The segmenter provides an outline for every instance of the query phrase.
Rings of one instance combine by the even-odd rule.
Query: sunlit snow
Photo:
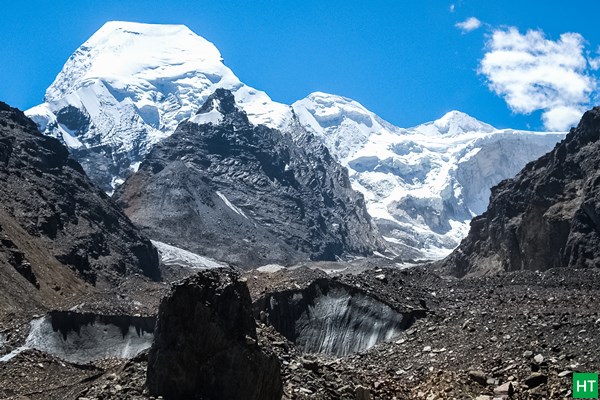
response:
[[[556,133],[517,131],[508,129],[500,130],[458,111],[451,111],[435,121],[406,129],[393,126],[351,99],[319,92],[293,104],[294,111],[304,125],[326,144],[334,156],[344,165],[348,167],[353,187],[364,194],[369,213],[376,220],[383,235],[390,242],[415,251],[411,253],[418,258],[441,258],[448,254],[467,235],[471,218],[485,211],[489,200],[490,188],[502,180],[513,176],[529,162],[549,151],[566,134]]]

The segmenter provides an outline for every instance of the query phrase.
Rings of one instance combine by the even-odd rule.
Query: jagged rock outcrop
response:
[[[506,180],[493,188],[490,204],[486,212],[472,221],[469,235],[453,253],[441,263],[442,268],[457,275],[490,273],[500,271],[527,270],[544,270],[556,267],[583,268],[600,266],[600,107],[585,113],[577,128],[572,129],[565,139],[550,152],[536,161],[530,163],[513,179]]]
[[[282,388],[279,360],[272,354],[266,354],[258,346],[255,322],[252,316],[251,298],[247,286],[232,269],[216,269],[202,272],[174,286],[170,295],[163,299],[160,306],[154,341],[149,355],[147,377],[147,385],[152,395],[161,395],[168,399],[273,400],[282,398]]]
[[[56,300],[84,292],[87,283],[101,287],[118,283],[127,274],[142,274],[153,279],[159,279],[158,258],[156,250],[114,203],[90,181],[78,163],[70,158],[67,149],[57,140],[40,134],[35,124],[20,111],[0,102],[0,207],[0,312],[22,311],[35,304],[51,305]]]
[[[352,189],[345,169],[332,158],[326,148],[299,126],[289,128],[295,133],[289,134],[263,126],[250,124],[245,112],[238,109],[231,91],[218,88],[194,117],[181,123],[174,134],[155,146],[137,172],[116,191],[115,197],[130,218],[154,239],[244,267],[261,265],[274,262],[289,264],[301,260],[331,260],[348,255],[368,255],[385,247],[366,210],[363,197]]]

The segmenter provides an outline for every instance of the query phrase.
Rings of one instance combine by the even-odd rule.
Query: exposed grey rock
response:
[[[153,238],[201,254],[246,267],[275,263],[288,264],[301,260],[331,260],[348,255],[369,255],[385,246],[366,210],[363,197],[352,189],[346,171],[330,155],[327,149],[299,126],[290,128],[293,134],[250,124],[245,113],[237,108],[231,91],[219,89],[204,104],[197,116],[220,115],[218,123],[195,123],[193,118],[180,124],[175,133],[154,147],[138,171],[117,190],[115,197],[132,220]]]
[[[233,270],[216,269],[204,271],[174,286],[172,293],[161,301],[155,335],[155,340],[150,351],[148,363],[147,384],[152,395],[161,395],[168,399],[207,399],[240,400],[253,399],[260,400],[281,399],[282,387],[279,363],[274,355],[265,353],[258,347],[255,322],[252,316],[251,299],[246,285]]]
[[[477,370],[473,370],[468,372],[468,375],[470,379],[484,386],[487,385],[487,376],[483,371]]]
[[[507,382],[503,384],[494,388],[494,394],[501,395],[506,395],[511,396],[514,394],[515,390],[514,386],[512,382]]]
[[[358,400],[370,400],[373,398],[369,389],[363,386],[357,386],[355,390],[355,399]]]
[[[505,180],[492,189],[490,205],[485,213],[472,221],[469,235],[453,253],[441,263],[442,268],[459,276],[517,270],[544,270],[556,267],[583,268],[600,266],[600,107],[585,113],[577,128],[572,129],[565,139],[550,152],[536,161],[530,163],[513,179]]]

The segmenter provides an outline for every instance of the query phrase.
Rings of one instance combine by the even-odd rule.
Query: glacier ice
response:
[[[33,320],[30,324],[30,330],[24,345],[1,358],[0,361],[6,362],[21,352],[28,349],[36,349],[58,357],[66,361],[83,364],[106,358],[132,358],[152,345],[155,317],[103,316],[92,314],[82,314],[71,312],[54,311],[44,316]]]
[[[394,340],[413,322],[415,316],[409,312],[403,313],[398,311],[381,301],[355,288],[328,279],[321,279],[314,282],[305,289],[291,290],[269,294],[255,302],[254,307],[255,315],[260,318],[261,313],[268,315],[268,321],[277,330],[307,353],[320,353],[341,356],[366,350],[379,343]]]
[[[319,138],[342,164],[348,167],[353,187],[364,194],[369,212],[376,222],[383,236],[394,246],[397,253],[405,258],[434,259],[444,257],[467,235],[471,218],[483,212],[487,207],[491,188],[502,180],[513,176],[529,162],[551,150],[566,134],[561,132],[534,132],[495,128],[459,111],[452,111],[437,120],[411,128],[398,128],[386,122],[355,101],[344,97],[317,92],[291,105],[302,124]]]

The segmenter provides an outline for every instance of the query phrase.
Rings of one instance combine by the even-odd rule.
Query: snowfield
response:
[[[158,241],[152,240],[153,245],[156,247],[160,255],[162,262],[168,265],[182,266],[195,269],[207,269],[227,267],[227,264],[215,260],[204,256],[199,255],[183,249]]]

